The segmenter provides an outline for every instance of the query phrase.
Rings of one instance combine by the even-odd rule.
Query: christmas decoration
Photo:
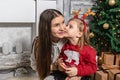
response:
[[[100,57],[99,55],[97,59],[98,59],[97,62],[98,60],[97,64],[98,62],[98,68],[96,72],[92,77],[91,75],[91,80],[109,80],[107,79],[112,80],[120,80],[120,54],[116,54],[116,55],[111,52],[102,52]]]
[[[114,1],[116,0],[109,0],[109,4],[110,6],[114,6],[116,2]]]
[[[92,31],[89,35],[90,38],[93,38],[94,37],[94,33]]]
[[[85,19],[86,17],[91,15],[92,16],[96,15],[95,14],[95,12],[92,12],[90,8],[87,8],[87,11],[83,14],[82,18]]]
[[[95,14],[95,12],[92,12],[90,8],[87,8],[87,11],[85,13],[87,16],[90,15],[94,16]]]
[[[96,0],[95,4],[92,6],[91,10],[95,12],[95,15],[90,17],[92,17],[92,18],[89,23],[90,27],[90,32],[94,33],[94,37],[90,38],[91,45],[95,47],[98,53],[97,56],[98,54],[98,56],[102,54],[100,53],[104,51],[108,52],[111,51],[109,52],[113,52],[117,54],[120,54],[120,11],[119,13],[120,9],[120,0]],[[113,6],[109,6],[111,5],[111,2]],[[114,3],[116,4],[113,4]]]
[[[73,10],[72,13],[74,16],[74,18],[78,18],[78,16],[81,10],[81,9],[80,7],[77,11]]]
[[[102,65],[103,63],[103,59],[100,55],[98,58],[98,65]]]
[[[87,31],[86,30],[86,25],[85,18],[90,15],[94,16],[95,15],[94,11],[93,13],[89,7],[85,13],[84,12],[81,18],[83,21],[84,27],[83,32]],[[74,18],[78,18],[78,16],[81,10],[81,8],[80,8],[76,11],[72,11],[72,13],[74,16]]]
[[[110,24],[107,23],[103,24],[103,28],[106,29],[110,28],[109,27],[109,25]]]

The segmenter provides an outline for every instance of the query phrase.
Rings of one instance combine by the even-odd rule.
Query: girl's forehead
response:
[[[74,20],[72,20],[67,23],[72,23],[76,24],[78,22]]]

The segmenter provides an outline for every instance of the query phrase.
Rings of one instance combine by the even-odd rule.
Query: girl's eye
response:
[[[69,24],[66,24],[66,27],[69,27]]]
[[[61,22],[64,24],[65,22],[66,21]]]
[[[74,27],[70,25],[69,28],[73,28]]]

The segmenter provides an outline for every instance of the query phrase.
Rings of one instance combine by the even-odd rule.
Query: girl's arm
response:
[[[88,74],[88,76],[95,73],[97,69],[96,55],[96,51],[92,48],[88,48],[85,55],[83,59],[84,59],[82,64],[77,67],[78,72],[77,73],[78,76],[87,76]]]
[[[70,76],[77,76],[75,75],[82,76],[88,76],[96,72],[97,68],[96,55],[96,51],[93,49],[91,49],[86,52],[88,53],[84,55],[86,56],[82,56],[84,57],[83,60],[82,64],[81,64],[76,67],[74,67],[66,68],[66,73]]]

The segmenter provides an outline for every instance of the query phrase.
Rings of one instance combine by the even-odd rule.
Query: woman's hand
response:
[[[73,77],[71,76],[76,76],[78,71],[76,67],[69,67],[68,69],[67,67],[65,72],[68,76]]]

